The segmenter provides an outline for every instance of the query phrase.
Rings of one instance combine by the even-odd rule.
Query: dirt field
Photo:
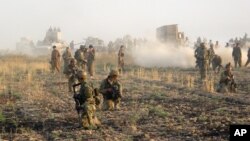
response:
[[[77,127],[77,115],[74,106],[73,94],[68,92],[67,80],[63,74],[51,74],[49,68],[48,59],[44,58],[33,58],[22,56],[2,56],[0,63],[0,104],[1,108],[0,113],[0,140],[21,140],[25,141],[32,140],[102,140],[126,140],[149,140],[153,141],[164,140],[228,140],[229,136],[229,124],[250,124],[250,68],[233,69],[240,91],[236,94],[222,94],[214,92],[218,79],[219,74],[215,74],[210,71],[207,87],[200,84],[198,71],[192,68],[187,69],[175,68],[142,68],[131,63],[127,66],[127,70],[120,78],[124,88],[121,110],[117,111],[104,111],[98,110],[97,115],[102,124],[100,128],[96,130],[84,130]],[[91,80],[95,87],[99,87],[100,81],[106,77],[111,67],[115,68],[115,63],[116,59],[110,58],[103,59],[100,54],[96,64],[96,76],[94,80]]]

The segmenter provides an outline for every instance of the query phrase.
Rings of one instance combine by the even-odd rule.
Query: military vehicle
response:
[[[40,41],[39,40],[35,46],[33,42],[33,41],[29,39],[25,38],[21,38],[21,41],[16,44],[16,48],[19,53],[29,54],[36,55],[49,55],[47,54],[51,53],[52,47],[53,46],[55,45],[60,52],[61,52],[69,45],[61,39],[61,31],[59,28],[55,28],[53,29],[50,27],[46,33],[44,40]]]
[[[176,46],[180,46],[185,44],[185,37],[184,32],[179,32],[178,29],[178,25],[176,24],[172,24],[174,25],[165,25],[157,28],[156,31],[156,37],[160,42],[165,43],[172,44]]]

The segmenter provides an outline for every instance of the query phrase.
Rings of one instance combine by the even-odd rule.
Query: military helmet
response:
[[[90,43],[89,48],[93,48],[93,45],[91,44]]]
[[[119,74],[117,70],[111,70],[109,74],[109,76],[118,76]]]
[[[83,80],[87,79],[87,73],[84,71],[81,70],[77,72],[77,75],[79,79],[85,79]]]

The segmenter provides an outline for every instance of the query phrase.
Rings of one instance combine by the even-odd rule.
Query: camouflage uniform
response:
[[[118,63],[119,73],[123,72],[124,70],[124,49],[123,51],[124,46],[121,46],[119,51],[118,54]]]
[[[87,61],[87,65],[88,71],[91,77],[95,76],[94,75],[94,65],[95,55],[95,51],[92,45],[90,45],[89,48],[90,49],[88,53]]]
[[[67,75],[68,80],[68,84],[69,92],[72,92],[72,86],[77,83],[77,74],[79,70],[77,66],[76,67],[76,62],[74,58],[71,58],[70,63],[68,66],[65,74]]]
[[[76,109],[78,113],[80,120],[80,124],[83,128],[88,129],[98,128],[96,127],[101,124],[100,123],[95,114],[96,110],[94,94],[94,90],[86,81],[86,72],[84,72],[81,77],[81,81],[80,83],[73,86],[74,87],[78,85],[80,85],[80,90],[79,94],[74,93],[74,98],[76,102]],[[75,89],[74,90],[75,92]]]
[[[245,66],[246,68],[247,66],[250,62],[250,47],[248,50],[248,55],[247,53],[248,59],[246,63]]]
[[[236,92],[237,89],[236,84],[234,80],[234,77],[231,71],[231,65],[230,63],[226,65],[226,70],[221,73],[221,75],[218,88],[217,91],[218,92],[227,93],[228,91],[231,92]]]
[[[222,60],[220,56],[216,55],[215,54],[212,60],[212,65],[213,71],[217,72],[216,71],[217,67],[218,68],[218,72],[220,72],[220,68],[224,68],[222,66]]]
[[[207,76],[208,63],[209,55],[208,51],[205,46],[203,42],[201,45],[201,48],[197,57],[200,63],[199,65],[200,69],[201,80],[206,80]]]
[[[104,99],[103,103],[104,105],[104,109],[106,110],[110,110],[119,109],[121,99],[122,95],[122,87],[120,83],[117,79],[112,80],[112,77],[117,77],[118,75],[118,71],[112,70],[111,71],[108,77],[102,81],[101,85],[100,86],[100,93],[102,93]]]
[[[53,46],[53,50],[51,54],[51,62],[52,72],[53,74],[56,69],[58,73],[59,71],[60,73],[60,55],[61,57],[60,53],[56,48],[56,46]]]
[[[241,47],[240,49],[238,42],[236,46],[236,47],[233,48],[232,56],[233,56],[235,64],[235,68],[237,68],[237,64],[238,64],[240,68],[241,66],[241,56],[242,58]]]
[[[63,53],[62,57],[64,61],[64,68],[63,73],[66,74],[67,68],[70,63],[70,61],[72,57],[71,50],[70,52],[69,47],[67,47],[65,52]]]

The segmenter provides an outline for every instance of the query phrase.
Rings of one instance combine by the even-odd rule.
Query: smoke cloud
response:
[[[136,48],[132,51],[132,55],[135,63],[138,65],[145,67],[178,67],[185,68],[194,67],[195,65],[194,49],[193,46],[185,47],[176,47],[171,45],[163,44],[156,42],[152,43],[148,43],[142,46],[140,46]],[[234,50],[231,48],[220,47],[215,49],[215,54],[220,55],[222,59],[222,63],[223,67],[226,63],[230,62],[233,64],[232,50]],[[247,60],[247,49],[243,47],[242,52],[242,65],[244,65]]]

